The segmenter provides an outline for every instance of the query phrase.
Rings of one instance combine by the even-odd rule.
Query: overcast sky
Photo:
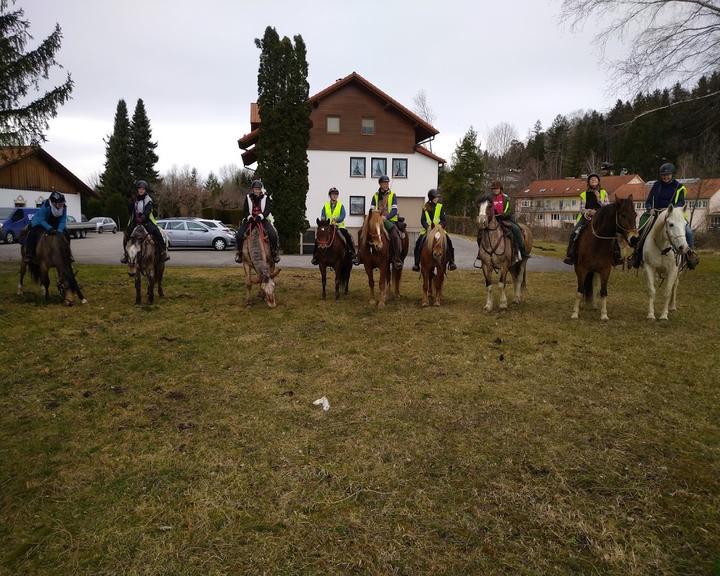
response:
[[[307,44],[311,95],[354,70],[411,109],[417,91],[424,89],[436,116],[435,127],[440,131],[432,150],[449,160],[458,141],[472,124],[479,132],[483,146],[487,132],[502,120],[514,125],[523,140],[537,118],[547,127],[556,114],[585,109],[607,110],[618,97],[607,90],[599,55],[589,31],[572,32],[558,24],[559,0],[377,1],[205,0],[201,2],[178,0],[18,0],[15,6],[24,9],[37,42],[48,35],[57,21],[64,36],[58,60],[75,80],[73,98],[50,124],[45,149],[84,180],[104,169],[104,138],[111,133],[117,101],[124,97],[131,116],[137,99],[143,97],[158,147],[160,172],[182,165],[196,166],[203,176],[228,164],[242,165],[237,139],[249,130],[249,103],[257,98],[258,50],[253,43],[270,24],[283,36],[301,34]],[[56,71],[53,79],[59,81],[63,74]]]

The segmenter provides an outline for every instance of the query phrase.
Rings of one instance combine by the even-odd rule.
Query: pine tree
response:
[[[45,140],[44,132],[48,127],[48,119],[56,116],[58,108],[70,98],[74,84],[69,73],[64,83],[46,92],[38,99],[27,101],[28,94],[39,90],[38,84],[41,79],[47,78],[51,68],[59,65],[55,57],[61,45],[62,34],[60,26],[56,24],[54,31],[34,50],[25,53],[26,42],[33,37],[29,33],[30,22],[25,20],[23,10],[8,11],[8,0],[0,0],[0,145],[22,145]]]
[[[130,169],[132,176],[135,180],[141,179],[147,181],[151,186],[159,181],[159,174],[154,168],[159,159],[155,151],[158,142],[152,142],[152,132],[149,119],[142,99],[138,98],[130,127]]]
[[[205,190],[206,190],[212,199],[216,198],[220,196],[222,192],[222,186],[217,178],[213,172],[210,172],[206,181],[204,185]]]
[[[306,227],[305,214],[308,185],[307,155],[310,121],[310,107],[307,101],[309,89],[307,80],[308,68],[305,45],[301,36],[297,35],[291,40],[287,37],[281,39],[273,27],[267,27],[262,39],[256,39],[256,46],[261,50],[258,77],[258,103],[262,124],[258,145],[258,174],[273,198],[274,214],[281,244],[285,252],[298,252],[300,234]]]
[[[477,132],[471,126],[457,146],[452,157],[452,167],[444,174],[442,182],[442,190],[444,203],[449,213],[457,215],[470,216],[474,215],[475,204],[478,197],[483,192],[483,184],[484,164],[481,154],[480,145],[477,139]]]
[[[125,222],[127,218],[127,205],[128,197],[132,193],[134,180],[131,171],[130,138],[130,124],[125,101],[121,99],[118,103],[115,116],[113,132],[106,141],[106,157],[104,171],[101,175],[99,189],[102,195],[102,203],[103,215],[115,218],[118,223]]]

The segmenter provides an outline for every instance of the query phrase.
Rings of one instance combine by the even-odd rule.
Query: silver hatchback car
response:
[[[181,219],[161,219],[156,224],[166,232],[170,247],[176,248],[187,247],[208,247],[220,251],[225,250],[226,247],[235,245],[235,238],[232,233],[218,227],[212,228],[193,218]]]

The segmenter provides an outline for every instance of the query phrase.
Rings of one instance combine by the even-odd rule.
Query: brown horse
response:
[[[363,226],[359,233],[358,246],[358,255],[365,268],[371,293],[370,304],[376,304],[380,307],[384,307],[390,282],[390,240],[384,226],[384,217],[381,211],[371,209],[369,214],[365,217]],[[379,297],[375,296],[374,269],[379,269]]]
[[[499,309],[507,309],[507,299],[505,293],[505,288],[508,271],[512,275],[514,291],[513,303],[517,304],[521,302],[523,292],[527,290],[527,258],[519,260],[515,259],[510,235],[496,219],[492,199],[485,195],[480,201],[478,219],[478,238],[479,250],[478,257],[481,261],[482,269],[486,281],[487,295],[485,311],[493,311],[493,301],[492,290],[494,282],[493,272],[498,272],[500,296]],[[519,224],[527,253],[530,254],[533,244],[532,232],[526,225]]]
[[[434,306],[441,306],[442,288],[444,282],[448,260],[447,247],[447,235],[445,229],[440,225],[428,230],[420,255],[420,270],[423,282],[422,307],[428,306],[433,299],[433,284],[435,289]]]
[[[135,279],[135,305],[141,305],[141,278],[145,275],[147,283],[147,304],[154,304],[154,289],[157,284],[158,297],[165,297],[162,285],[165,267],[165,261],[161,256],[160,251],[156,245],[151,234],[141,225],[137,225],[130,236],[126,246],[128,257],[128,274]]]
[[[332,268],[335,272],[335,300],[339,299],[341,288],[344,288],[344,295],[348,294],[350,276],[352,271],[353,263],[342,236],[338,231],[338,227],[326,220],[317,220],[316,235],[317,247],[316,256],[321,273],[322,285],[322,299],[326,299],[326,285],[327,267]]]
[[[622,199],[604,206],[597,211],[590,222],[582,231],[577,241],[577,256],[574,268],[577,278],[577,289],[572,319],[578,319],[580,302],[584,298],[588,302],[594,303],[593,290],[594,279],[598,274],[600,281],[601,314],[600,321],[608,321],[606,301],[607,297],[607,287],[614,260],[613,245],[616,240],[626,243],[633,237],[637,237],[636,216],[632,195],[626,199]]]
[[[275,288],[274,278],[280,273],[281,269],[276,269],[272,256],[268,240],[260,222],[251,221],[247,230],[247,235],[243,243],[242,263],[245,273],[246,295],[246,306],[251,307],[251,293],[253,284],[260,284],[260,295],[271,309],[277,306],[274,292]]]
[[[43,234],[37,242],[35,259],[29,263],[25,263],[25,244],[21,245],[21,264],[17,289],[17,294],[22,296],[25,271],[29,269],[31,277],[35,282],[40,284],[46,303],[49,298],[49,269],[55,268],[58,276],[57,287],[66,305],[72,306],[77,297],[83,305],[87,302],[76,279],[72,264],[72,258],[69,241],[62,232],[55,234]]]

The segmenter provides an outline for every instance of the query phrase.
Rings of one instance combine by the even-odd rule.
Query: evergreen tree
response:
[[[151,186],[159,181],[159,174],[154,168],[159,159],[155,151],[158,142],[152,142],[152,133],[148,116],[142,99],[138,98],[130,127],[130,169],[133,179],[137,180],[141,179],[147,181]]]
[[[305,228],[306,197],[308,188],[307,151],[310,124],[309,85],[307,80],[308,68],[305,43],[300,35],[294,36],[293,41],[286,37],[281,40],[274,28],[268,26],[262,39],[256,39],[256,46],[261,50],[258,77],[258,104],[262,125],[258,146],[258,174],[273,198],[274,213],[281,245],[286,252],[297,252],[299,247],[299,235]]]
[[[448,212],[456,215],[473,216],[476,208],[476,201],[484,189],[483,184],[484,165],[476,130],[471,126],[456,147],[452,157],[452,167],[444,173],[442,180],[442,189],[445,205]]]
[[[210,172],[204,186],[210,197],[214,199],[220,196],[222,192],[222,186],[217,178],[213,172]]]
[[[115,116],[113,132],[106,141],[106,157],[104,170],[100,177],[99,189],[102,195],[102,201],[101,206],[105,216],[114,217],[119,224],[127,220],[127,201],[133,190],[134,179],[131,170],[130,139],[130,125],[126,103],[121,99],[118,103]]]
[[[62,34],[60,26],[56,24],[54,31],[34,50],[25,53],[27,42],[32,37],[29,31],[30,22],[24,19],[24,13],[22,9],[12,11],[8,9],[8,0],[0,0],[0,145],[22,145],[45,140],[43,132],[48,128],[48,119],[55,117],[60,106],[69,100],[74,83],[68,73],[64,83],[48,91],[37,99],[28,101],[28,93],[37,91],[40,80],[47,77],[51,68],[59,65],[55,57],[61,45]]]

